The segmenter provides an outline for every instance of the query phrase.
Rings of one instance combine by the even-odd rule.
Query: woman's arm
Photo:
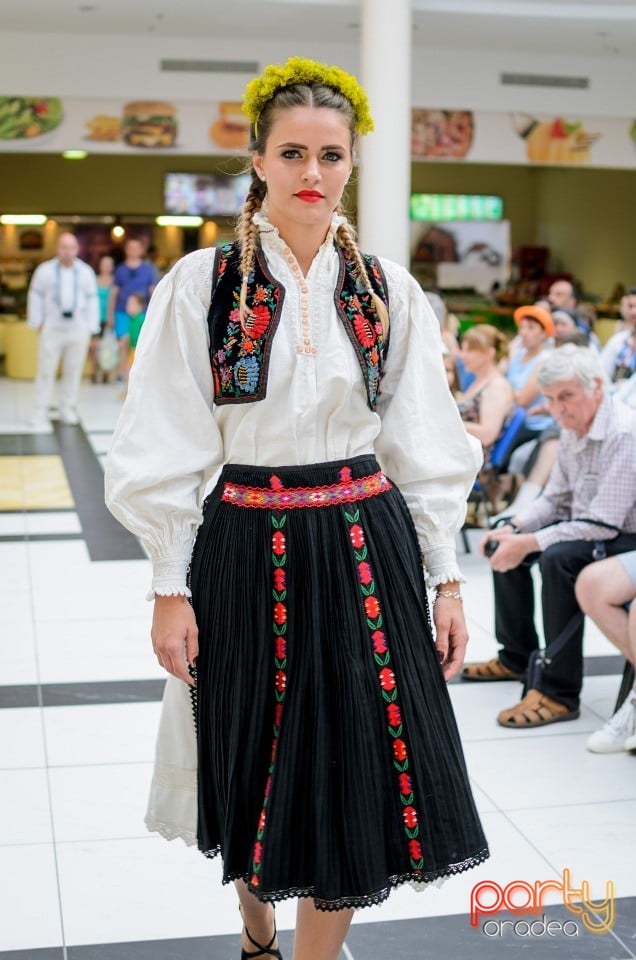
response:
[[[157,286],[140,333],[126,401],[120,417],[106,463],[106,503],[119,521],[141,539],[154,563],[151,595],[189,594],[185,580],[196,532],[201,520],[201,499],[204,483],[223,463],[223,442],[212,413],[213,391],[207,325],[213,255],[208,249],[184,257]]]
[[[505,420],[514,405],[514,398],[512,389],[509,383],[502,378],[498,377],[489,383],[482,391],[480,399],[480,423],[466,422],[465,427],[468,433],[480,441],[484,447],[495,442],[499,435]]]

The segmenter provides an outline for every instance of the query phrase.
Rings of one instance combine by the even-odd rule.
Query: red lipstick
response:
[[[306,202],[313,203],[317,202],[322,199],[324,199],[324,195],[317,191],[307,190],[302,190],[295,194],[296,197]]]

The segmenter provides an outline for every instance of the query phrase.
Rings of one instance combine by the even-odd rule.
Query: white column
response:
[[[360,246],[363,251],[391,259],[409,267],[409,202],[411,171],[410,153],[412,12],[410,0],[360,0],[361,28],[360,79],[367,93],[375,126],[374,132],[360,139],[360,161],[358,173],[358,221]]]

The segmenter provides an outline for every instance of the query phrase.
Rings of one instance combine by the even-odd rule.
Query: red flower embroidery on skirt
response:
[[[282,567],[278,567],[274,569],[273,578],[274,588],[279,592],[285,589],[286,583],[286,575],[285,571]]]
[[[406,828],[412,829],[417,826],[418,822],[417,815],[415,808],[411,806],[406,806],[403,811],[403,817]]]
[[[358,564],[358,574],[361,584],[367,585],[373,581],[373,575],[369,563],[363,561]]]
[[[286,638],[282,636],[277,636],[275,639],[275,656],[277,660],[282,660],[286,657],[287,647]]]
[[[277,625],[281,625],[286,622],[287,618],[287,610],[285,605],[281,602],[277,602],[274,606],[273,611],[273,616],[274,620]]]
[[[282,719],[283,704],[279,702],[280,703],[276,703],[274,710],[274,724],[279,727]]]
[[[255,873],[251,876],[250,884],[255,887],[259,887],[260,883],[259,876]]]
[[[407,756],[407,752],[406,745],[404,741],[400,739],[396,739],[393,743],[393,752],[394,756],[397,761],[401,761],[405,760]]]
[[[388,668],[384,668],[379,673],[380,684],[383,690],[389,691],[394,689],[396,685],[395,676],[392,670]]]
[[[277,670],[275,677],[275,682],[276,690],[280,693],[286,690],[286,686],[287,680],[286,673],[282,670]]]
[[[376,342],[377,334],[365,316],[361,314],[356,314],[353,318],[353,324],[357,339],[364,347],[369,348]]]
[[[380,604],[375,596],[370,596],[365,598],[364,603],[366,613],[368,617],[372,618],[376,618],[380,612]]]
[[[359,525],[355,524],[350,527],[350,537],[354,548],[359,548],[363,546],[365,542],[364,535],[362,528]]]
[[[399,775],[398,782],[400,787],[400,791],[402,795],[406,796],[410,795],[413,791],[412,784],[412,778],[404,773]]]
[[[391,727],[398,727],[402,722],[401,712],[398,704],[394,703],[389,703],[386,708],[387,718]]]
[[[376,630],[371,635],[371,637],[373,644],[374,653],[379,654],[384,654],[387,650],[387,641],[384,632],[380,630]]]
[[[262,856],[262,844],[258,841],[254,844],[253,859],[254,863],[260,863]]]
[[[415,860],[419,860],[423,857],[421,845],[418,840],[411,840],[409,843],[409,848],[410,856]]]
[[[258,828],[259,832],[263,830],[265,826],[266,816],[266,811],[263,809],[261,812],[259,819]]]
[[[273,535],[272,540],[272,550],[278,557],[285,553],[286,543],[284,534],[280,531],[276,531]]]

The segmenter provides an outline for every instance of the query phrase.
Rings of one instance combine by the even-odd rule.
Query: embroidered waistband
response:
[[[282,509],[330,506],[369,498],[391,489],[392,485],[388,478],[380,471],[368,476],[352,479],[350,468],[344,467],[339,471],[340,482],[325,486],[285,488],[276,474],[270,477],[270,488],[252,487],[226,482],[223,487],[222,500],[242,507],[273,509]]]

